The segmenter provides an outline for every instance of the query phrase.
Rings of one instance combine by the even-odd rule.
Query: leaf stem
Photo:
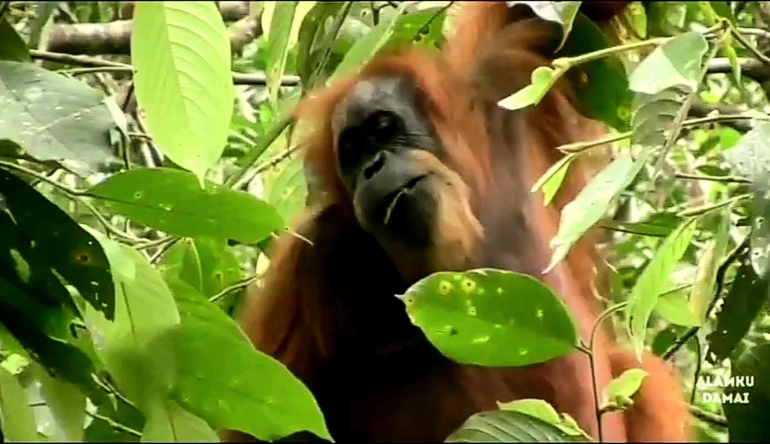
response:
[[[589,344],[587,350],[583,347],[579,349],[588,355],[591,374],[592,386],[594,397],[594,403],[599,437],[598,435],[599,442],[603,442],[602,429],[602,423],[601,418],[603,413],[600,407],[598,383],[596,376],[596,371],[593,352],[596,334],[597,331],[603,320],[615,312],[623,308],[627,305],[627,302],[622,302],[605,310],[599,315],[592,328],[589,339]]]
[[[649,46],[655,46],[664,45],[676,37],[660,37],[643,41],[620,45],[591,52],[577,56],[571,57],[564,57],[556,59],[552,62],[552,66],[558,69],[562,69],[566,70],[572,67],[589,62],[614,54],[631,50],[642,48]],[[723,26],[721,23],[706,29],[702,33],[704,36],[709,35],[721,29]]]
[[[701,216],[705,214],[725,207],[746,198],[751,197],[751,194],[747,193],[724,200],[721,202],[708,204],[696,207],[689,208],[681,211],[676,214],[679,217],[686,217]]]
[[[770,58],[757,49],[752,43],[748,41],[744,35],[728,21],[729,28],[732,35],[734,37],[749,51],[758,59],[767,65],[770,65]]]
[[[577,153],[592,148],[606,144],[615,142],[632,137],[634,131],[628,131],[622,133],[614,134],[603,138],[585,142],[578,142],[562,145],[556,149],[566,153]],[[702,124],[725,121],[742,120],[757,120],[770,121],[770,117],[746,114],[723,114],[703,117],[685,120],[682,124],[682,127],[688,127]]]
[[[698,180],[726,183],[738,183],[747,184],[751,183],[751,180],[742,177],[730,176],[714,176],[693,174],[677,173],[674,176],[681,179]]]

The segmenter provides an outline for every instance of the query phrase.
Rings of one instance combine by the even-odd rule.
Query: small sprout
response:
[[[502,295],[503,293],[503,289],[500,287],[499,286],[496,290],[496,292],[498,295]]]
[[[519,355],[521,356],[525,356],[529,353],[527,349],[522,349],[524,348],[520,349],[519,350]]]
[[[536,317],[541,320],[542,320],[544,316],[544,312],[543,311],[541,308],[538,308],[536,311]]]

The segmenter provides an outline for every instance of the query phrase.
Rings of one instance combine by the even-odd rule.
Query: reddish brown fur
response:
[[[603,129],[574,110],[566,83],[559,85],[525,116],[526,144],[501,145],[500,138],[485,130],[485,123],[501,113],[493,103],[528,84],[531,70],[548,62],[537,54],[553,41],[552,28],[527,22],[506,27],[506,9],[503,2],[469,2],[462,5],[455,33],[439,58],[406,49],[378,58],[357,75],[317,92],[300,106],[299,115],[314,118],[315,127],[308,137],[307,162],[319,172],[327,194],[327,203],[305,217],[296,230],[314,244],[287,235],[276,242],[265,284],[243,312],[241,324],[257,348],[279,359],[314,391],[337,440],[390,441],[441,441],[471,414],[496,408],[495,402],[527,397],[546,399],[560,411],[571,414],[585,430],[597,437],[588,358],[578,353],[530,368],[505,370],[462,366],[448,362],[434,362],[427,368],[420,367],[421,353],[383,371],[357,340],[387,337],[388,329],[405,318],[403,309],[375,305],[378,297],[388,297],[413,281],[401,282],[388,259],[359,228],[346,190],[338,177],[331,125],[331,112],[358,80],[378,74],[406,73],[431,100],[427,112],[449,156],[449,163],[471,189],[473,207],[479,211],[493,205],[526,207],[524,218],[531,231],[485,224],[494,231],[485,235],[534,237],[534,252],[502,251],[494,258],[512,269],[542,270],[548,261],[548,242],[558,229],[559,211],[584,186],[592,165],[574,164],[553,206],[544,208],[540,194],[528,196],[529,185],[562,156],[555,146],[595,138]],[[641,365],[629,351],[616,346],[609,335],[601,329],[594,354],[600,391],[612,377],[631,367],[642,367],[650,373],[630,412],[606,414],[602,420],[605,440],[685,442],[688,415],[677,380],[659,359],[646,355]],[[585,340],[601,309],[592,292],[595,252],[588,237],[574,248],[566,260],[543,278],[566,302]],[[607,10],[584,2],[584,12],[600,18]],[[346,374],[366,379],[370,383],[348,388]],[[361,362],[339,357],[361,352]],[[351,281],[371,283],[372,289],[355,286]],[[389,386],[382,385],[391,373],[398,374]],[[225,436],[233,441],[245,438],[235,432]],[[419,266],[414,258],[400,258],[401,262]],[[493,162],[494,155],[512,159],[508,162]],[[342,301],[340,295],[363,293],[359,296]]]

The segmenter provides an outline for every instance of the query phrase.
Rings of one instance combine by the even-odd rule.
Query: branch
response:
[[[49,51],[58,53],[73,54],[102,55],[106,54],[121,55],[130,55],[130,43],[132,28],[132,20],[118,20],[107,23],[60,24],[52,26],[47,47]],[[260,16],[250,17],[246,5],[245,14],[237,16],[238,22],[229,27],[231,45],[234,52],[239,52],[245,44],[262,35]],[[232,3],[240,4],[245,2],[220,2],[220,12],[225,4]]]
[[[249,12],[249,2],[243,1],[219,1],[218,4],[220,13],[222,14],[223,19],[227,22],[237,21],[247,16]],[[134,1],[125,1],[121,11],[121,19],[132,19],[135,3]]]
[[[760,83],[770,80],[770,67],[758,60],[747,58],[739,58],[738,60],[740,64],[742,73],[747,76]],[[728,59],[726,58],[714,58],[708,62],[706,66],[707,70],[707,74],[728,74],[732,72],[732,68]]]
[[[111,61],[95,57],[51,52],[52,51],[30,50],[30,54],[33,59],[83,67],[92,68],[100,72],[120,72],[133,73],[133,69],[131,65],[123,63]],[[242,73],[232,72],[234,83],[240,85],[266,85],[266,77],[265,73]],[[300,82],[300,78],[295,75],[287,75],[282,78],[281,82],[281,86],[297,86]],[[74,73],[83,73],[81,70]]]

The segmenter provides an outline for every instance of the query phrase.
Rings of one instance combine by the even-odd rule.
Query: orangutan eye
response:
[[[399,122],[397,116],[391,112],[385,111],[380,111],[369,117],[370,124],[368,125],[372,135],[378,142],[387,142],[391,140],[397,132],[399,128]]]

